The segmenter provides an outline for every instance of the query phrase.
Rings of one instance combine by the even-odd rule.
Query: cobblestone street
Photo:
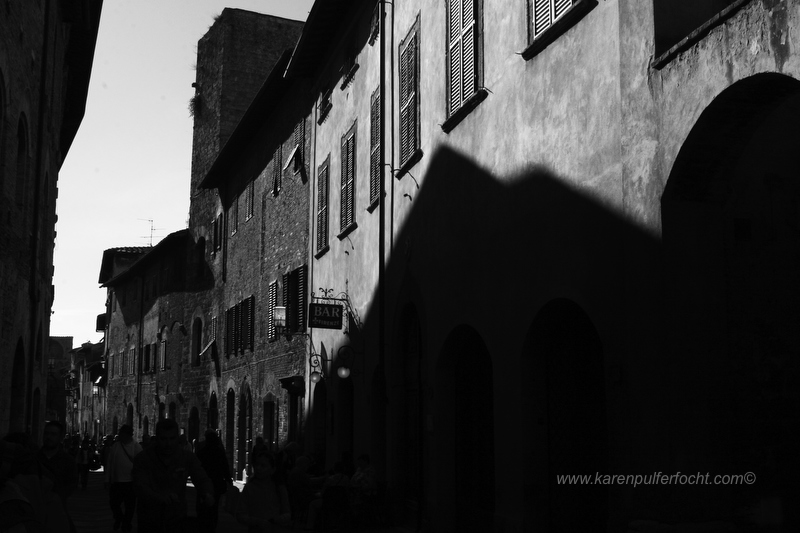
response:
[[[108,493],[104,488],[104,474],[102,469],[96,472],[90,472],[86,490],[78,489],[68,500],[68,511],[76,526],[77,533],[104,533],[113,531],[113,519],[108,500]],[[237,522],[232,515],[221,510],[219,516],[218,533],[247,533],[247,527]],[[402,529],[389,527],[367,528],[363,527],[359,528],[349,527],[336,530],[341,532],[356,531],[363,533],[409,533]],[[194,489],[190,484],[187,488],[187,512],[189,516],[196,516],[194,501]],[[281,531],[303,531],[303,527],[298,525],[294,528],[282,528]],[[133,531],[137,532],[137,522],[134,516],[133,525]],[[237,482],[239,489],[243,486],[241,482]]]

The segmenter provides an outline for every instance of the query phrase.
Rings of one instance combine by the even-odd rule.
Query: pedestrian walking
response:
[[[78,450],[77,461],[76,459],[80,485],[82,490],[86,490],[88,479],[88,475],[90,463],[90,442],[87,434],[85,435]]]
[[[213,484],[196,456],[182,448],[179,443],[179,429],[174,419],[161,419],[156,426],[156,443],[137,455],[134,459],[132,477],[137,497],[137,517],[138,531],[142,533],[184,533],[186,526],[187,505],[186,500],[186,482],[190,476],[203,505],[212,506],[215,500]]]
[[[136,504],[136,496],[133,484],[132,474],[134,459],[143,449],[133,438],[133,429],[130,425],[124,424],[119,429],[118,440],[109,448],[106,464],[106,487],[109,491],[109,502],[114,518],[113,530],[131,531]]]
[[[200,446],[196,454],[201,464],[210,478],[214,487],[215,502],[212,506],[205,505],[200,501],[198,492],[197,512],[200,531],[206,533],[215,533],[219,518],[219,500],[233,484],[230,469],[225,451],[219,438],[214,429],[206,430],[204,444]]]

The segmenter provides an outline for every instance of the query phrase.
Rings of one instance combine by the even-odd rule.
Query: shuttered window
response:
[[[228,358],[235,353],[235,337],[234,333],[235,329],[234,314],[234,308],[230,308],[226,310],[226,336],[225,353]]]
[[[307,270],[305,265],[283,275],[283,291],[282,295],[286,316],[286,332],[301,332],[306,330],[306,286],[307,282],[306,275]]]
[[[380,87],[373,92],[371,99],[370,118],[370,206],[378,201],[381,190],[381,183],[382,167],[380,157],[380,138],[381,110]]]
[[[299,120],[299,121],[295,126],[293,134],[293,142],[296,147],[294,157],[294,163],[293,172],[298,173],[303,169],[305,162],[305,118]]]
[[[478,46],[478,0],[448,0],[447,9],[448,41],[447,64],[448,87],[447,100],[448,104],[447,113],[448,117],[460,108],[478,89],[478,61],[480,60]]]
[[[253,217],[254,211],[254,181],[250,181],[247,187],[246,193],[245,208],[246,216],[245,220],[248,220]]]
[[[356,168],[355,156],[356,130],[354,125],[342,138],[341,167],[341,196],[340,231],[344,231],[355,222],[355,166]]]
[[[319,166],[317,184],[317,208],[316,247],[317,253],[323,252],[328,246],[328,197],[329,169],[330,155],[320,167]]]
[[[277,304],[277,280],[269,284],[268,299],[267,335],[269,340],[275,340],[277,337],[275,324],[274,311]]]
[[[408,162],[414,153],[419,147],[419,126],[418,111],[419,107],[418,98],[419,87],[418,74],[418,59],[419,39],[417,26],[409,32],[409,34],[400,46],[400,71],[399,75],[400,83],[400,162],[401,166]]]
[[[567,13],[573,6],[577,0],[532,0],[532,22],[533,38],[536,39],[549,29],[552,25]]]

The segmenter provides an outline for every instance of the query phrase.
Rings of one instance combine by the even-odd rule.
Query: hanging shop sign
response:
[[[343,322],[343,306],[338,304],[309,303],[308,326],[312,328],[335,329],[341,329]]]

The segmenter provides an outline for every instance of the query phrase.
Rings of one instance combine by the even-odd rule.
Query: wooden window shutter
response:
[[[400,57],[400,162],[401,166],[406,163],[418,147],[417,128],[417,35],[415,30],[408,38]]]
[[[240,315],[241,321],[241,329],[242,333],[240,342],[242,354],[249,347],[250,329],[250,321],[249,317],[250,311],[249,305],[250,303],[249,298],[240,302],[241,311]]]
[[[448,9],[448,48],[449,54],[448,77],[448,116],[452,115],[478,89],[477,78],[477,23],[476,18],[477,8],[476,4],[478,0],[449,0]]]
[[[251,295],[248,299],[248,327],[247,348],[253,351],[254,349],[255,317],[255,297]]]
[[[270,283],[269,287],[268,300],[267,334],[268,339],[272,340],[277,337],[274,316],[274,312],[277,301],[277,281]]]
[[[286,330],[290,332],[295,331],[294,324],[294,310],[295,304],[293,301],[292,296],[293,292],[291,287],[292,283],[291,275],[289,273],[283,274],[282,281],[282,300],[285,308],[286,320]]]
[[[574,0],[533,0],[533,20],[532,22],[534,39],[538,38],[554,24],[558,20],[572,8],[575,2]]]
[[[273,156],[273,170],[272,174],[273,180],[273,195],[278,195],[278,194],[282,187],[282,145],[279,144]]]
[[[380,159],[380,116],[381,110],[380,87],[373,94],[371,100],[370,127],[370,204],[378,200],[381,190],[381,183],[382,167]]]
[[[301,166],[304,164],[305,133],[305,119],[301,118],[299,122],[295,126],[293,134],[293,141],[297,148],[295,156],[296,165]],[[299,171],[299,168],[294,169]]]
[[[355,160],[355,130],[353,130],[343,137],[342,148],[342,163],[341,186],[341,207],[340,230],[344,230],[354,222],[354,200]]]
[[[328,246],[328,192],[329,170],[329,163],[327,160],[320,168],[318,174],[318,199],[317,222],[317,252]]]
[[[293,272],[296,279],[294,286],[295,286],[295,301],[297,302],[296,311],[296,331],[306,331],[306,296],[307,274],[307,268],[305,264],[301,266]]]
[[[226,309],[226,319],[225,352],[226,356],[230,356],[233,351],[233,312],[232,308]]]

